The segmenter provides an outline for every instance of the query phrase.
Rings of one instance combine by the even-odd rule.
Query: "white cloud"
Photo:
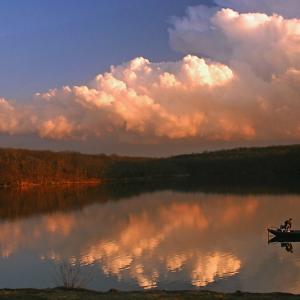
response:
[[[288,0],[285,14],[281,1],[254,1],[247,5],[248,1],[225,1],[218,0],[219,4],[228,8],[198,6],[188,8],[185,17],[172,19],[172,26],[169,30],[171,46],[187,55],[181,61],[154,63],[140,56],[120,66],[112,66],[109,72],[98,75],[90,84],[83,86],[68,86],[35,95],[30,103],[21,105],[4,99],[0,99],[0,132],[8,134],[35,134],[43,138],[54,139],[82,139],[91,138],[103,141],[112,137],[117,141],[141,144],[177,140],[184,144],[187,139],[201,142],[214,141],[229,141],[233,142],[278,140],[300,141],[300,19],[289,19],[269,12],[282,12],[285,16],[289,10],[293,12],[295,2]],[[256,12],[240,13],[232,8]]]
[[[200,110],[194,110],[194,105],[197,101],[194,97],[203,98],[205,102],[217,91],[233,79],[233,74],[229,67],[219,64],[208,63],[198,57],[188,55],[182,61],[169,63],[152,63],[143,58],[137,58],[122,66],[112,67],[110,72],[98,75],[90,86],[77,86],[51,90],[46,93],[40,93],[36,94],[33,101],[29,106],[19,108],[30,116],[30,131],[35,132],[42,137],[58,139],[67,138],[84,138],[88,136],[95,136],[100,138],[106,134],[127,133],[139,134],[144,140],[155,138],[165,138],[174,139],[198,136],[206,115]],[[9,106],[13,115],[11,119],[16,121],[9,128],[3,127],[0,131],[18,133],[21,113],[16,113],[17,108],[10,105],[7,101],[4,101],[0,111],[6,114]],[[183,101],[189,97],[189,101]]]
[[[171,44],[175,49],[184,53],[190,53],[190,52],[217,60],[236,68],[236,64],[245,64],[254,71],[257,76],[269,77],[275,74],[284,72],[289,68],[300,68],[300,19],[284,19],[282,16],[276,15],[269,16],[262,13],[250,13],[242,14],[230,9],[221,9],[216,12],[213,8],[209,10],[201,6],[189,8],[185,17],[173,20],[173,26],[170,30],[170,40]],[[210,15],[205,19],[201,16],[209,11]]]
[[[267,15],[277,14],[281,15],[286,18],[298,18],[300,15],[300,9],[299,0],[215,0],[216,3],[222,7],[231,8],[235,10],[243,13],[254,12],[259,12],[269,14]]]

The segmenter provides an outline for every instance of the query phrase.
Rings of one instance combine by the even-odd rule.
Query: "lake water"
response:
[[[55,277],[59,266],[63,263],[80,266],[82,273],[91,276],[85,287],[104,291],[113,288],[123,290],[132,290],[156,288],[161,289],[209,289],[219,291],[234,291],[238,290],[259,292],[278,291],[300,293],[300,244],[293,243],[293,253],[287,251],[280,243],[268,244],[267,227],[281,223],[286,217],[294,217],[294,227],[300,227],[300,195],[295,194],[237,193],[212,193],[164,190],[143,193],[143,189],[120,192],[115,187],[97,188],[91,188],[51,190],[34,190],[19,192],[0,192],[0,288],[49,287],[56,285]]]

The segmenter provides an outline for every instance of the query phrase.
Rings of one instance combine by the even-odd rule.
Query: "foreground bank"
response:
[[[204,300],[217,299],[233,300],[238,299],[250,300],[254,299],[263,300],[277,300],[292,299],[300,299],[300,295],[287,294],[283,293],[267,293],[261,294],[237,292],[229,294],[219,293],[207,291],[160,291],[138,292],[124,292],[112,291],[104,293],[86,290],[69,290],[57,288],[55,289],[44,289],[42,290],[34,289],[0,290],[0,300],[4,299],[41,300],[45,299],[50,300],[61,300],[59,299],[69,300],[86,299],[84,300],[119,299],[145,299],[149,300],[156,299],[187,299],[191,300],[196,299]]]

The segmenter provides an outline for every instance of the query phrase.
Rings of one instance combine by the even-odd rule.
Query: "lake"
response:
[[[185,190],[143,188],[138,184],[127,188],[115,186],[80,188],[42,189],[23,191],[1,191],[0,198],[0,288],[19,288],[30,287],[37,288],[52,287],[56,285],[59,266],[66,264],[80,268],[81,272],[90,278],[85,283],[87,288],[105,291],[112,288],[121,290],[160,289],[207,289],[226,292],[239,290],[257,292],[278,291],[300,293],[300,244],[293,243],[293,252],[288,252],[285,245],[278,243],[268,244],[267,227],[280,224],[288,217],[293,217],[295,227],[300,228],[300,195],[296,194],[240,191],[220,192],[183,189]]]

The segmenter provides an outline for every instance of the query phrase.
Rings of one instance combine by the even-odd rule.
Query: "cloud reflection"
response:
[[[30,219],[22,219],[11,222],[5,222],[0,225],[0,240],[2,257],[8,257],[25,248],[29,248],[41,252],[39,257],[57,261],[66,257],[71,260],[78,260],[81,264],[90,265],[97,264],[105,275],[116,277],[120,280],[134,279],[140,287],[147,288],[156,287],[160,277],[169,272],[181,272],[185,267],[190,268],[190,282],[196,286],[202,286],[213,281],[216,276],[223,277],[236,273],[240,267],[241,263],[238,258],[234,257],[227,258],[230,253],[223,251],[209,253],[210,248],[198,246],[199,240],[204,240],[208,228],[213,226],[213,219],[205,210],[202,204],[195,199],[187,201],[179,195],[173,196],[166,192],[166,201],[148,201],[143,205],[135,199],[128,201],[126,206],[122,202],[117,205],[117,209],[113,214],[111,205],[101,206],[92,206],[85,208],[82,212],[66,213],[57,213]],[[233,213],[234,207],[228,199],[227,209],[221,211],[217,209],[214,214],[224,222],[229,222],[231,214],[233,219],[238,215]],[[254,213],[243,208],[236,208],[239,213]],[[252,200],[248,200],[245,207],[251,206],[256,207]]]
[[[25,252],[33,253],[40,261],[66,261],[96,267],[102,275],[118,282],[135,284],[144,289],[162,287],[164,283],[174,280],[181,280],[191,287],[205,287],[224,278],[229,278],[241,272],[245,266],[247,271],[256,273],[260,263],[251,263],[255,255],[259,254],[259,261],[263,260],[265,256],[256,246],[258,236],[261,242],[265,244],[265,235],[261,234],[265,227],[265,214],[269,213],[267,221],[276,224],[282,215],[280,211],[269,212],[270,199],[275,200],[267,196],[250,196],[187,194],[168,192],[150,193],[121,201],[90,205],[81,210],[65,212],[59,212],[39,216],[0,223],[0,254],[6,261]],[[297,197],[285,196],[279,200],[285,202],[290,215],[294,209]]]

